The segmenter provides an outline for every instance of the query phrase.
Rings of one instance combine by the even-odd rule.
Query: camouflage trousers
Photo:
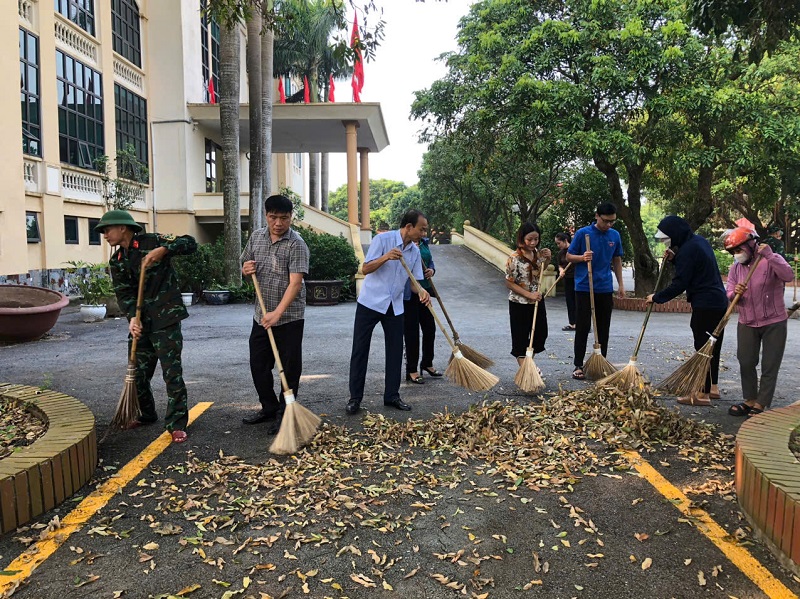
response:
[[[157,362],[161,362],[162,371],[168,397],[167,411],[165,417],[165,427],[168,431],[185,429],[188,423],[188,403],[186,386],[183,378],[181,358],[183,340],[180,322],[163,329],[142,334],[137,343],[136,356],[136,382],[139,405],[142,413],[142,421],[155,421],[157,416],[154,398],[150,382],[154,374]],[[129,337],[129,350],[132,339]]]

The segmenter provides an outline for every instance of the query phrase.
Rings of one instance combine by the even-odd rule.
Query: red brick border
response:
[[[613,299],[614,309],[632,311],[646,311],[647,306],[646,299],[633,297],[620,298],[614,294]],[[680,299],[675,299],[661,304],[654,304],[653,312],[691,313],[691,306],[687,301]]]
[[[740,507],[759,538],[763,541],[785,566],[796,574],[800,574],[800,467],[795,456],[789,449],[788,444],[791,433],[800,423],[800,404],[770,410],[743,423],[736,438],[735,486]]]
[[[0,461],[0,533],[11,531],[43,513],[57,506],[76,492],[90,479],[97,465],[97,445],[94,416],[84,404],[71,396],[28,386],[0,383],[0,399],[21,402],[31,406],[41,418],[48,422],[48,430],[41,438]]]

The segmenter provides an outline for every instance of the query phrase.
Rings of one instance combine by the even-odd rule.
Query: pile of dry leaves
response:
[[[29,445],[44,434],[48,425],[24,404],[0,396],[0,460],[12,454],[17,448]]]

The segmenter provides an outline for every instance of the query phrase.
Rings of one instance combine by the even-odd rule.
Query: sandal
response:
[[[753,407],[752,407],[747,415],[747,419],[758,415],[762,413],[765,410]]]
[[[702,406],[707,407],[712,405],[710,399],[706,398],[698,398],[695,393],[691,395],[677,398],[677,403],[683,405],[698,406]]]
[[[753,409],[756,409],[744,402],[741,403],[733,405],[728,409],[728,414],[733,416],[740,417],[748,416]]]
[[[576,326],[572,325],[567,325],[563,327],[562,326],[562,331],[574,331],[576,330]]]
[[[572,378],[576,380],[585,380],[585,374],[582,369],[583,368],[575,368],[572,374]]]

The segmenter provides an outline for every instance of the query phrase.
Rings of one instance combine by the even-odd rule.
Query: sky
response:
[[[441,53],[457,50],[456,38],[458,20],[466,14],[473,0],[427,0],[423,3],[412,0],[376,0],[376,5],[384,8],[385,36],[373,60],[365,63],[365,82],[361,97],[362,102],[379,102],[387,129],[390,145],[382,151],[369,157],[369,179],[386,179],[402,181],[409,186],[415,184],[426,146],[416,142],[421,122],[408,119],[415,91],[427,89],[433,82],[447,74],[443,63],[435,60]],[[331,192],[346,183],[346,158],[344,154],[329,154],[329,187]],[[339,102],[352,101],[352,92],[348,81],[336,83],[336,97]]]

